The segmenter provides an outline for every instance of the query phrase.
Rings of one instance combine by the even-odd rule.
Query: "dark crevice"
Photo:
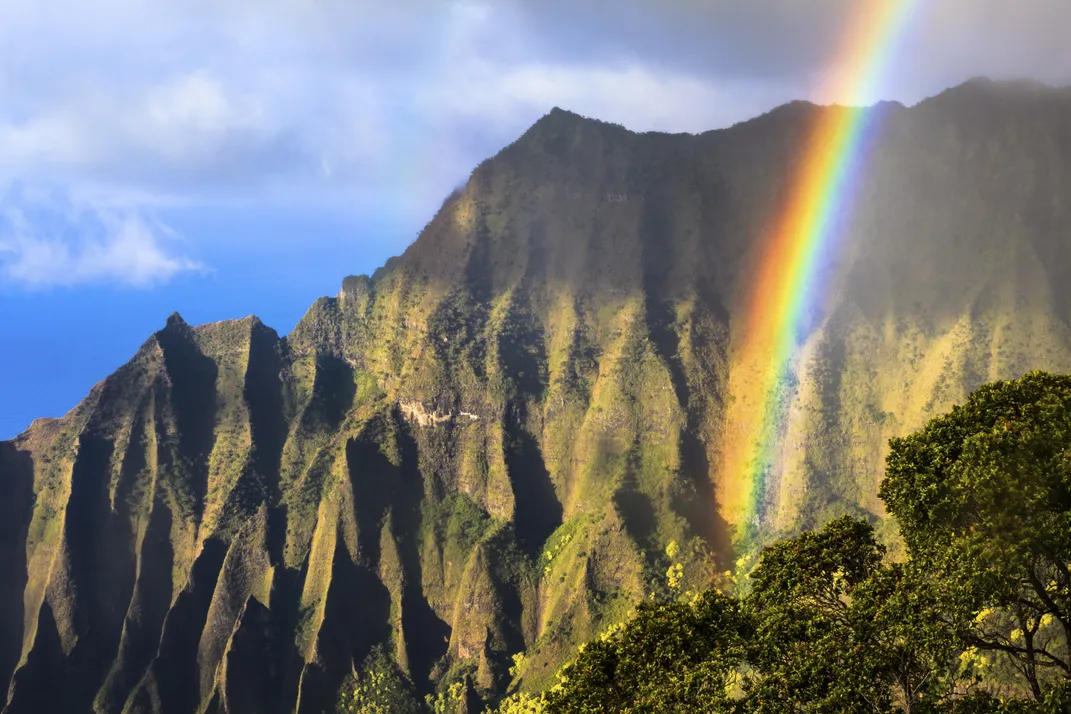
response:
[[[590,333],[591,328],[585,323],[583,308],[579,301],[575,301],[573,308],[577,322],[570,339],[568,358],[563,368],[561,380],[567,391],[585,405],[590,402],[592,387],[599,373],[600,350]]]
[[[282,501],[280,482],[280,468],[282,451],[288,434],[288,425],[285,417],[283,396],[281,344],[276,332],[256,321],[251,330],[249,356],[244,385],[244,398],[248,406],[253,447],[252,456],[253,466],[263,485],[265,497],[270,505],[268,527],[267,547],[272,563],[281,563],[286,537],[286,508]]]
[[[402,627],[409,659],[411,676],[419,691],[430,691],[430,674],[435,664],[446,652],[451,631],[450,625],[438,617],[424,596],[419,536],[422,522],[422,504],[424,496],[423,479],[419,469],[419,457],[417,445],[399,414],[394,413],[394,422],[401,459],[392,521],[404,578],[404,589],[402,595]]]
[[[346,446],[347,469],[350,477],[358,534],[358,553],[354,556],[371,568],[378,568],[380,555],[380,532],[384,517],[397,491],[398,468],[383,453],[380,445],[390,438],[388,432],[390,425],[380,416],[366,423],[357,439],[348,440]]]
[[[674,327],[675,316],[672,306],[667,302],[658,300],[647,291],[645,305],[645,315],[647,330],[656,352],[669,371],[672,385],[679,404],[685,412],[690,411],[691,397],[689,385],[679,353],[679,336]]]
[[[282,714],[286,709],[281,699],[282,670],[278,659],[281,634],[268,609],[250,595],[243,607],[226,655],[225,669],[226,675],[223,685],[228,712],[235,714]]]
[[[508,379],[518,398],[538,402],[542,400],[548,376],[545,341],[542,328],[533,320],[530,305],[513,304],[497,340],[499,365],[504,376]]]
[[[656,353],[667,368],[677,401],[685,416],[685,424],[678,437],[681,473],[684,489],[675,499],[674,508],[688,520],[694,532],[702,538],[722,562],[731,562],[731,535],[717,508],[707,449],[699,434],[705,415],[706,400],[712,395],[693,393],[680,353],[680,336],[675,311],[667,293],[680,290],[681,286],[671,285],[670,268],[673,258],[668,246],[680,240],[673,240],[673,218],[666,210],[670,197],[659,195],[656,190],[645,204],[640,224],[646,328]],[[718,313],[710,316],[724,324],[728,324],[728,314],[713,295],[707,294],[700,286],[694,311]],[[692,333],[692,342],[702,343],[708,336]],[[698,316],[693,314],[687,327],[693,327]],[[633,510],[642,509],[638,501],[628,507]],[[697,351],[703,352],[705,345],[695,344]],[[635,497],[625,495],[626,503]]]
[[[727,391],[728,334],[729,312],[709,283],[696,285],[696,301],[695,314],[689,325],[691,345],[694,352],[706,356],[700,363],[702,370],[712,378],[713,388],[694,390],[699,400],[688,409],[686,428],[681,438],[682,470],[686,481],[696,490],[691,511],[685,514],[689,521],[713,551],[720,569],[730,569],[736,561],[732,530],[718,506],[711,465],[709,461],[707,445],[700,436],[701,425],[706,418],[704,414],[713,406],[720,406],[724,415],[724,396]]]
[[[209,610],[210,619],[206,619],[198,646],[197,657],[201,699],[205,698],[213,690],[218,669],[224,660],[229,639],[255,585],[250,580],[265,575],[250,560],[257,560],[254,544],[265,525],[263,514],[259,513],[245,524],[239,534],[228,542],[228,550],[213,593]]]
[[[204,510],[204,499],[207,487],[208,459],[213,446],[216,406],[216,384],[218,368],[214,361],[201,352],[189,327],[174,317],[168,321],[168,327],[155,334],[162,351],[166,368],[170,381],[170,388],[167,392],[173,412],[177,442],[175,452],[175,463],[170,464],[177,478],[174,484],[184,516],[191,515],[199,519]]]
[[[328,354],[319,354],[316,358],[314,379],[311,400],[301,416],[302,427],[307,430],[328,432],[336,430],[351,409],[356,391],[353,371],[349,364],[342,359]]]
[[[290,634],[278,640],[278,649],[277,660],[280,670],[278,686],[280,706],[297,701],[300,677],[304,664],[303,658],[297,647],[294,635],[297,631],[301,618],[301,599],[305,581],[308,573],[308,553],[300,568],[276,567],[271,594],[271,603],[270,614],[279,632]],[[293,711],[293,706],[285,706],[286,711]]]
[[[653,290],[658,281],[653,275],[646,291],[645,314],[647,329],[656,353],[667,367],[677,400],[686,417],[686,423],[679,435],[680,470],[686,490],[675,499],[674,508],[689,521],[696,535],[700,536],[713,551],[722,566],[733,562],[732,539],[729,527],[721,515],[717,506],[706,444],[699,436],[705,410],[705,402],[711,395],[693,394],[679,353],[680,337],[675,327],[675,316],[671,304],[658,300]],[[695,311],[711,311],[711,297],[697,299]],[[728,317],[725,308],[719,305],[712,318],[727,325]],[[702,343],[708,336],[692,333],[691,338],[697,350],[701,351],[706,347]]]
[[[141,394],[142,399],[136,410],[131,423],[125,449],[121,456],[119,475],[114,487],[114,494],[111,499],[117,514],[135,521],[146,508],[146,481],[147,473],[146,444],[147,429],[152,427],[151,418],[151,392],[146,391]]]
[[[26,539],[33,512],[34,499],[33,494],[34,472],[33,459],[28,452],[20,450],[12,443],[0,443],[0,661],[0,710],[5,699],[13,672],[21,655],[24,623],[24,590],[28,580],[26,546]]]
[[[337,538],[330,583],[323,620],[318,633],[317,646],[319,657],[305,669],[301,685],[300,711],[317,712],[332,710],[339,687],[354,665],[362,662],[375,645],[390,641],[390,593],[371,570],[361,565],[356,564],[340,533]]]
[[[527,250],[527,258],[524,276],[524,282],[527,292],[533,290],[540,290],[545,284],[547,268],[547,232],[546,219],[537,215],[532,215],[528,235]]]
[[[517,554],[513,545],[509,541],[510,537],[508,529],[504,529],[486,542],[485,552],[488,562],[492,585],[501,605],[502,616],[496,627],[502,638],[504,648],[487,654],[492,658],[496,680],[495,689],[501,689],[509,680],[508,672],[512,662],[512,656],[527,649],[523,628],[524,616],[524,608],[518,583],[512,573]]]
[[[652,502],[648,496],[640,491],[634,481],[627,481],[614,493],[613,503],[621,518],[627,532],[631,539],[647,552],[652,553],[657,550],[657,545],[654,541],[653,536],[656,523],[656,515]]]
[[[728,568],[735,560],[730,526],[724,519],[717,506],[714,486],[710,476],[710,467],[706,446],[696,433],[697,425],[694,418],[690,418],[687,426],[680,434],[679,447],[681,462],[681,471],[689,490],[686,497],[674,503],[675,510],[684,515],[695,531],[711,549],[718,561],[718,568]]]
[[[563,522],[563,508],[557,496],[553,482],[543,460],[539,445],[535,438],[523,428],[524,418],[524,405],[512,404],[504,416],[503,428],[505,432],[505,461],[515,499],[515,527],[518,541],[523,551],[531,557],[538,557],[546,541]]]
[[[410,675],[420,691],[430,691],[429,677],[435,663],[444,655],[451,628],[434,613],[424,596],[419,536],[423,518],[422,507],[425,491],[424,479],[419,469],[419,458],[417,446],[400,415],[396,413],[388,417],[376,418],[369,422],[358,437],[347,442],[346,456],[354,497],[354,505],[358,528],[359,561],[363,567],[361,577],[370,579],[360,587],[372,594],[382,586],[373,573],[380,563],[380,536],[389,511],[392,536],[396,542],[404,581],[401,602],[402,633],[408,654]],[[361,646],[351,650],[356,662],[362,661],[374,643],[386,641],[388,633],[375,635],[374,619],[362,622],[360,627],[371,634],[362,637]],[[385,455],[384,448],[397,448],[396,465]],[[389,623],[389,617],[384,613],[381,621]]]
[[[124,619],[133,591],[136,572],[129,521],[112,513],[109,495],[110,468],[114,447],[111,441],[86,431],[79,437],[78,450],[71,476],[71,491],[65,514],[65,544],[68,552],[71,583],[74,595],[73,624],[78,642],[68,655],[64,680],[53,685],[63,689],[65,704],[71,711],[87,711],[117,653]]]
[[[10,700],[4,714],[82,714],[67,708],[62,687],[55,683],[64,681],[66,660],[52,608],[46,600],[41,606],[37,620],[37,628],[33,646],[24,665],[16,671],[12,683]]]
[[[224,714],[224,713],[221,707],[220,699],[220,694],[216,691],[205,707],[203,714]]]
[[[173,551],[170,539],[172,522],[170,510],[162,502],[155,502],[141,546],[138,577],[126,616],[123,636],[116,658],[116,663],[98,698],[98,703],[107,711],[121,711],[124,703],[146,672],[158,648],[172,593],[172,579]]]
[[[654,537],[657,520],[656,512],[650,497],[642,490],[636,475],[637,468],[638,450],[635,445],[627,455],[626,467],[623,479],[612,496],[612,502],[623,523],[626,533],[651,557],[661,549]]]
[[[199,706],[201,696],[197,652],[218,578],[227,552],[227,544],[215,539],[210,539],[204,542],[202,551],[194,563],[189,581],[166,617],[158,653],[150,668],[149,675],[153,678],[161,706],[161,714],[192,714]]]
[[[486,219],[486,207],[483,202],[486,198],[481,198],[481,203],[476,221],[475,238],[467,258],[465,269],[465,283],[472,298],[475,302],[484,304],[490,301],[492,297],[492,238]],[[480,191],[480,196],[484,197],[491,191],[488,187]]]

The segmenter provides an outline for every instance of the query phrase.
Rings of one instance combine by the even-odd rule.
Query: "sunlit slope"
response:
[[[749,280],[811,122],[822,109],[798,102],[734,128],[695,136],[639,134],[556,110],[471,175],[404,254],[372,277],[347,277],[338,296],[317,301],[285,339],[253,318],[191,328],[176,316],[63,420],[42,420],[0,449],[0,682],[8,683],[7,712],[320,712],[373,648],[380,645],[424,689],[465,676],[482,695],[543,683],[578,644],[622,618],[639,597],[669,589],[669,567],[682,565],[682,590],[708,584],[735,563],[734,474],[715,472],[722,451],[752,402],[756,366],[737,358]],[[886,438],[912,430],[983,382],[1037,368],[1071,372],[1071,93],[1034,87],[973,82],[910,109],[887,105],[845,233],[822,270],[823,301],[802,338],[780,469],[768,481],[761,532],[792,532],[846,511],[882,514],[875,496]]]
[[[888,438],[919,428],[930,416],[951,408],[982,382],[1019,375],[1031,368],[1071,372],[1071,170],[1071,132],[1066,121],[1070,95],[1027,85],[996,85],[979,80],[892,116],[870,160],[868,175],[842,245],[842,262],[830,278],[825,310],[801,349],[798,397],[784,444],[786,466],[767,496],[777,509],[769,525],[789,529],[814,525],[829,515],[820,505],[838,499],[881,514],[876,495]]]

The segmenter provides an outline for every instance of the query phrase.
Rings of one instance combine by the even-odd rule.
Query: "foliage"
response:
[[[886,479],[879,492],[898,521],[915,569],[939,575],[935,588],[949,619],[965,640],[982,650],[1002,653],[1012,658],[1038,700],[1054,674],[1065,679],[1071,674],[1068,647],[1071,631],[1071,377],[1032,372],[1017,380],[987,384],[971,395],[966,404],[930,422],[924,429],[906,438],[892,440]]]
[[[883,712],[899,704],[906,712],[951,695],[964,674],[951,638],[933,602],[902,566],[884,564],[884,547],[878,544],[870,524],[845,516],[827,525],[821,532],[804,534],[768,547],[752,577],[753,589],[747,600],[756,621],[756,635],[750,643],[749,661],[753,669],[745,684],[751,712],[781,712],[795,708],[818,712]]]
[[[587,644],[574,663],[563,670],[560,683],[548,693],[546,710],[551,713],[692,711],[729,712],[732,705],[730,690],[745,649],[749,625],[737,599],[708,590],[692,603],[665,602],[640,604],[634,619],[607,637]]]
[[[400,672],[394,662],[387,657],[380,648],[375,648],[364,661],[359,672],[342,688],[336,710],[337,714],[419,714],[421,709],[414,695],[412,684],[405,675]]]
[[[546,711],[545,697],[542,695],[536,695],[520,692],[505,698],[497,707],[492,710],[493,714],[542,714]]]
[[[903,564],[888,564],[870,524],[844,516],[820,530],[768,546],[752,576],[752,592],[741,599],[709,589],[691,603],[673,602],[643,603],[634,618],[607,637],[587,644],[574,663],[563,670],[560,684],[547,694],[547,712],[624,712],[699,711],[768,714],[791,711],[839,714],[858,712],[970,711],[962,696],[975,681],[973,669],[958,656],[962,650],[945,623],[930,590],[918,582]]]
[[[433,695],[426,695],[425,699],[427,711],[433,714],[456,714],[461,704],[465,690],[465,684],[461,681],[457,681],[452,683],[447,687]]]

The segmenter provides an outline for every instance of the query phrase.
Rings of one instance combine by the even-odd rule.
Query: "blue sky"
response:
[[[836,42],[848,18],[847,9],[887,0],[503,0],[485,1],[235,0],[0,1],[0,370],[0,439],[15,435],[37,416],[61,416],[121,363],[176,309],[192,324],[255,314],[285,335],[318,295],[335,294],[344,274],[370,272],[411,242],[450,190],[462,183],[476,164],[515,138],[554,105],[640,130],[697,131],[731,125],[792,99],[839,100],[824,93],[824,78],[837,71]],[[921,0],[886,79],[868,96],[911,103],[973,76],[1028,77],[1056,84],[1071,83],[1071,55],[1064,33],[1071,24],[1071,3],[1061,0]]]

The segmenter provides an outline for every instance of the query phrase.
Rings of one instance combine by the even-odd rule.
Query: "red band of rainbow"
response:
[[[860,151],[875,114],[864,109],[840,107],[821,110],[806,142],[799,170],[790,181],[786,205],[768,233],[748,298],[743,330],[735,331],[726,432],[718,476],[720,506],[726,519],[735,526],[738,546],[752,540],[762,517],[768,477],[777,467],[777,455],[784,430],[804,322],[819,296],[814,275],[818,260],[835,241],[839,218],[850,204],[860,163]],[[839,72],[826,89],[833,95],[852,105],[870,100],[868,94],[886,74],[902,31],[920,0],[860,0],[838,60]]]

